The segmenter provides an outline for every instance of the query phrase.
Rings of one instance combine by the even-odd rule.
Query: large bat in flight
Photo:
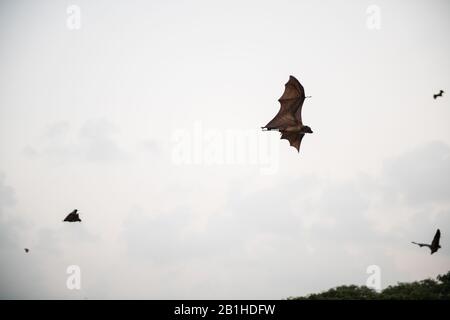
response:
[[[429,244],[413,242],[412,243],[417,245],[421,247],[425,246],[429,248],[431,250],[431,254],[436,253],[434,252],[438,251],[441,247],[439,243],[440,239],[440,231],[441,230],[437,229],[436,233],[430,246],[430,244]]]
[[[295,77],[290,76],[289,80],[285,85],[285,90],[283,94],[279,99],[281,106],[277,115],[265,126],[261,129],[272,130],[278,130],[281,134],[281,139],[285,139],[289,141],[290,145],[294,147],[299,151],[301,142],[305,134],[313,132],[309,126],[303,125],[301,113],[303,104],[305,99],[305,92],[303,87]]]
[[[70,213],[68,215],[63,221],[66,222],[81,222],[81,218],[80,220],[77,208]]]

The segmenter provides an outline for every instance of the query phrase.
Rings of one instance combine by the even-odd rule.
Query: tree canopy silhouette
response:
[[[288,300],[450,300],[450,271],[445,274],[437,276],[437,279],[428,279],[407,283],[399,283],[396,285],[390,286],[380,292],[374,290],[365,286],[348,285],[340,286],[328,290],[321,293],[314,294],[310,294],[306,296],[296,297],[289,297]]]

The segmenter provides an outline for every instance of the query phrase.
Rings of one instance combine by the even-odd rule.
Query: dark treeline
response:
[[[380,292],[374,290],[365,286],[359,286],[353,285],[336,287],[324,292],[300,297],[291,297],[287,300],[376,300],[450,300],[450,271],[443,275],[439,275],[436,279],[427,279],[410,283],[399,283],[396,285],[388,287]]]

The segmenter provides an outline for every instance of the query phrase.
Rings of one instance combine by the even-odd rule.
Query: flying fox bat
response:
[[[283,95],[278,100],[280,103],[280,109],[276,116],[265,126],[261,129],[270,130],[278,130],[281,134],[281,139],[285,139],[289,141],[290,145],[296,148],[299,152],[301,141],[306,133],[314,133],[309,126],[303,125],[301,113],[303,104],[305,99],[305,92],[303,87],[295,77],[290,76],[289,80],[285,85],[285,89]]]
[[[24,248],[24,250],[27,254],[29,251],[29,249],[28,248]]]
[[[433,97],[435,99],[438,97],[442,97],[444,92],[443,90],[439,90],[441,91],[437,94],[434,94]]]
[[[62,221],[67,222],[81,222],[81,218],[80,220],[79,215],[77,212],[79,210],[75,209]]]
[[[413,242],[412,243],[417,245],[420,247],[426,246],[426,247],[430,248],[432,254],[438,251],[441,247],[439,244],[440,238],[440,231],[441,230],[437,229],[436,233],[430,246],[430,244],[419,243]]]

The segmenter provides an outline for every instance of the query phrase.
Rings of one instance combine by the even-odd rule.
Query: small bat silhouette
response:
[[[309,126],[303,125],[301,113],[303,104],[305,99],[305,92],[303,87],[295,77],[290,76],[289,80],[285,85],[285,90],[283,94],[279,99],[280,105],[280,109],[276,116],[265,126],[261,129],[272,130],[278,130],[281,134],[281,139],[285,139],[289,141],[290,145],[297,149],[299,151],[302,139],[306,133],[314,133]]]
[[[29,251],[29,249],[28,248],[24,248],[24,250],[27,254]]]
[[[437,229],[436,233],[431,244],[432,245],[428,244],[412,242],[414,244],[418,245],[419,247],[423,247],[425,246],[431,249],[431,254],[432,254],[438,251],[441,247],[439,243],[441,234],[439,229]]]
[[[81,218],[80,220],[79,215],[77,212],[79,210],[75,209],[62,221],[67,222],[81,222]]]
[[[433,97],[435,99],[438,97],[442,97],[444,92],[443,90],[439,90],[441,91],[437,94],[434,94]]]

